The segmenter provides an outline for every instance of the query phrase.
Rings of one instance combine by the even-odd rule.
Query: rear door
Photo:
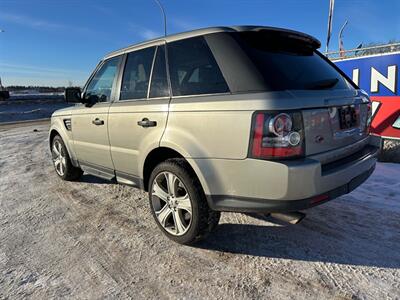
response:
[[[79,162],[84,169],[86,167],[98,169],[102,169],[105,173],[112,174],[113,168],[113,164],[111,159],[110,148],[108,137],[107,120],[108,112],[110,104],[114,97],[114,93],[116,82],[116,76],[121,60],[121,55],[105,61],[100,65],[88,83],[82,97],[92,98],[95,103],[92,105],[80,105],[77,109],[73,110],[72,121],[72,130],[74,142],[74,146]],[[104,178],[107,174],[102,174]]]
[[[109,113],[109,133],[112,159],[115,167],[117,178],[129,179],[131,184],[137,184],[141,174],[139,166],[140,159],[140,155],[144,155],[150,150],[158,146],[166,125],[170,97],[169,86],[167,78],[165,46],[164,41],[157,45],[150,47],[134,51],[126,55],[124,62],[125,66],[120,79],[121,83],[116,101],[111,105]]]

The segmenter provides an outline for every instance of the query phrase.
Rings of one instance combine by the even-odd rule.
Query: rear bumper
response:
[[[361,174],[354,178],[347,184],[341,186],[335,189],[318,196],[306,199],[296,200],[273,200],[253,198],[240,197],[220,195],[207,196],[207,200],[211,209],[219,211],[242,212],[272,213],[279,212],[290,212],[302,210],[310,208],[324,203],[351,192],[365,181],[371,175],[375,168],[375,165],[371,169]]]
[[[374,170],[380,148],[373,144],[369,143],[365,147],[353,154],[333,162],[323,164],[317,159],[307,158],[300,160],[278,162],[252,159],[236,160],[212,159],[187,159],[198,175],[205,192],[210,208],[221,211],[254,212],[273,212],[294,211],[308,208],[335,198],[350,192],[368,178]]]

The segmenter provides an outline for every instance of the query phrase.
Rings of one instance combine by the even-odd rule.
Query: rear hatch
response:
[[[368,137],[369,100],[361,94],[351,95],[345,92],[339,92],[333,93],[325,91],[319,91],[313,95],[313,93],[302,91],[290,92],[295,95],[297,99],[304,101],[309,101],[315,103],[315,108],[303,109],[302,111],[305,136],[305,154],[308,156],[352,145]],[[357,150],[357,148],[349,148],[349,153]]]
[[[310,156],[355,144],[367,136],[367,122],[369,111],[369,101],[367,96],[361,93],[351,80],[320,53],[315,49],[320,46],[319,42],[307,35],[291,31],[265,30],[261,29],[253,31],[243,32],[235,34],[236,39],[252,62],[262,78],[263,90],[270,92],[284,91],[292,95],[294,103],[290,106],[301,110],[303,118],[305,155]],[[358,150],[353,147],[349,147],[348,153],[341,153],[345,155]]]

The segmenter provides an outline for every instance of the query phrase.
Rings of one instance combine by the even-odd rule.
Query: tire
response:
[[[64,180],[71,181],[76,180],[82,176],[83,172],[81,169],[73,166],[66,147],[60,135],[56,135],[53,139],[51,147],[52,159],[55,170],[57,175]]]
[[[220,217],[220,212],[214,211],[210,209],[207,203],[205,195],[198,179],[188,164],[184,159],[170,159],[161,163],[155,167],[151,174],[148,187],[151,212],[157,224],[164,234],[170,239],[180,244],[188,245],[192,245],[205,238],[218,224]],[[172,190],[168,186],[173,186]]]

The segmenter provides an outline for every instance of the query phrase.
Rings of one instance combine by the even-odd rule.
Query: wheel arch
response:
[[[205,194],[208,192],[208,189],[204,179],[199,169],[193,160],[187,159],[179,152],[175,149],[168,147],[158,147],[151,150],[147,155],[144,161],[142,170],[143,178],[142,176],[143,182],[143,190],[148,191],[149,180],[152,172],[157,165],[162,162],[168,159],[175,158],[179,158],[183,159],[187,162],[195,176],[198,178]]]
[[[51,129],[49,135],[49,144],[50,150],[52,145],[53,140],[56,135],[60,135],[61,136],[59,132],[55,129]]]
[[[62,130],[60,130],[56,127],[51,127],[49,133],[49,148],[51,152],[51,147],[54,137],[58,135],[61,137],[67,149],[68,154],[71,160],[72,165],[75,167],[79,167],[79,164],[76,157],[75,153],[72,151],[69,138]]]

